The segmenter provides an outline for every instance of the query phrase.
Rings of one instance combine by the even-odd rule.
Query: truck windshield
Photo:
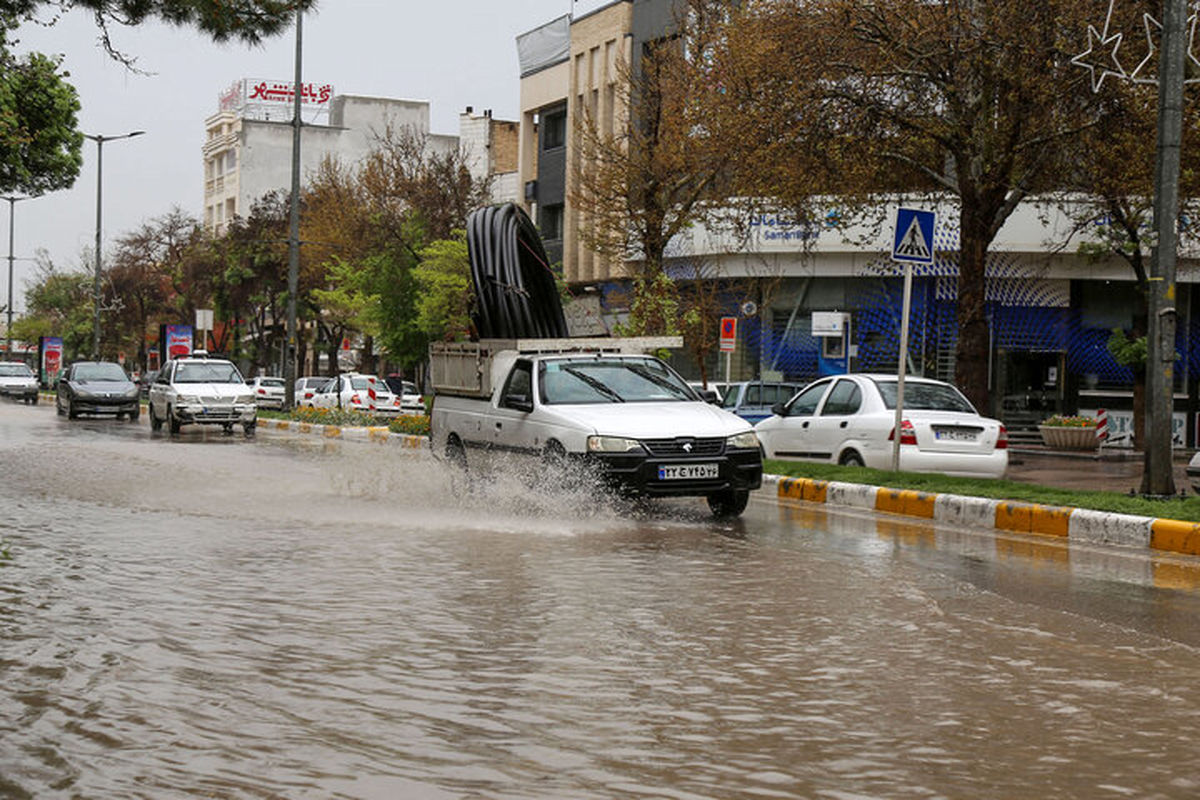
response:
[[[539,364],[539,394],[541,402],[548,405],[630,402],[692,401],[697,399],[694,393],[678,375],[662,362],[653,358],[620,358],[590,357],[546,361]]]

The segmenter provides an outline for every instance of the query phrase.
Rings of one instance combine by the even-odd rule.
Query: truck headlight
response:
[[[589,436],[587,440],[587,452],[614,453],[622,453],[640,449],[641,445],[638,440],[629,438],[608,436]]]
[[[727,438],[726,447],[729,449],[759,449],[760,444],[756,433],[752,431],[748,431]]]

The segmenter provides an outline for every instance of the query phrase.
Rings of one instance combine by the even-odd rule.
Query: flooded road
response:
[[[1070,552],[1045,544],[754,501],[740,522],[713,523],[699,501],[622,510],[578,496],[545,496],[506,479],[463,498],[452,496],[450,478],[425,454],[373,445],[188,431],[174,439],[128,423],[61,420],[51,409],[0,403],[0,548],[10,554],[0,565],[0,798],[748,798],[967,797],[1190,798],[1200,793],[1200,578],[1189,562]],[[1171,577],[1142,582],[1109,578],[1140,572]]]

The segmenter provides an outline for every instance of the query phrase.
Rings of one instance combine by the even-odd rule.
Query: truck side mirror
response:
[[[776,402],[771,408],[772,414],[782,417],[787,415],[786,403],[782,402]]]
[[[711,389],[699,389],[698,393],[704,402],[715,405],[719,405],[720,403],[719,397],[715,391]]]

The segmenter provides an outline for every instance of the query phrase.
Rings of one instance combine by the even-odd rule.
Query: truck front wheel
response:
[[[708,495],[706,499],[709,507],[714,516],[721,519],[738,517],[745,509],[748,503],[749,495],[749,490],[738,490],[728,489]]]

